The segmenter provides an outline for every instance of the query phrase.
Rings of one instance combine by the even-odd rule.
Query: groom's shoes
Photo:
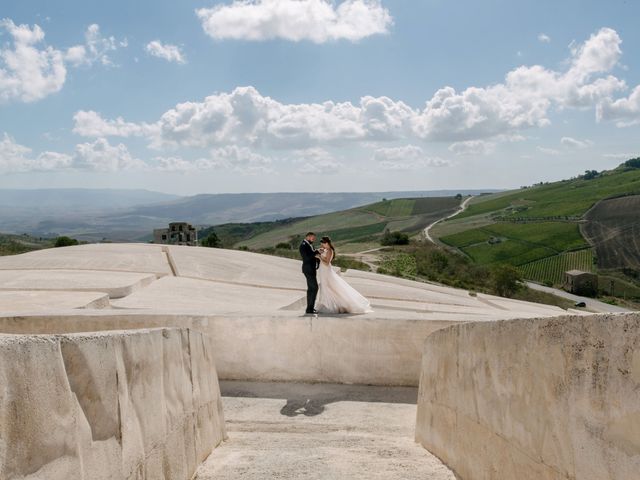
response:
[[[315,315],[319,313],[318,311],[314,309],[314,310],[309,311],[308,309],[305,313],[307,315]]]

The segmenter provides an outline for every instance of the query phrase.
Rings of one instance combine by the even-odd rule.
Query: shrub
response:
[[[380,242],[382,246],[403,245],[409,245],[409,238],[408,234],[401,232],[397,231],[391,232],[389,230],[385,230]]]
[[[290,243],[284,242],[280,242],[274,247],[277,249],[285,249],[290,250],[292,249],[292,245]]]
[[[74,239],[67,236],[60,236],[55,239],[54,247],[64,247],[78,245],[79,243],[77,239]]]
[[[509,265],[501,265],[493,269],[492,274],[493,286],[496,294],[505,297],[511,297],[517,292],[521,285],[522,277],[520,271],[514,267]]]
[[[353,269],[366,271],[370,271],[371,269],[367,264],[351,257],[343,256],[336,256],[332,263],[336,266],[340,267],[342,271],[349,269]]]
[[[395,255],[389,256],[384,258],[378,271],[378,273],[387,273],[395,276],[402,277],[415,278],[417,271],[417,265],[415,256],[407,253],[400,253]]]
[[[220,248],[222,245],[220,240],[216,233],[212,231],[208,236],[201,241],[201,245],[205,247],[214,248]]]

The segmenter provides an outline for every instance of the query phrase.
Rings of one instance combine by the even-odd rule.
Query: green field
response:
[[[497,265],[505,263],[520,267],[525,277],[537,281],[558,284],[562,281],[562,273],[568,269],[594,270],[594,265],[590,242],[585,239],[582,232],[591,225],[584,224],[583,215],[596,204],[604,206],[603,199],[626,196],[613,203],[624,206],[606,212],[592,230],[602,229],[604,220],[619,228],[623,220],[617,221],[618,216],[626,218],[637,218],[637,206],[628,195],[640,192],[640,169],[621,166],[613,170],[601,172],[594,178],[587,179],[583,176],[569,180],[537,185],[514,191],[474,197],[464,212],[452,219],[442,222],[432,230],[431,234],[445,244],[460,250],[475,262],[484,265]],[[592,236],[599,234],[615,247],[610,249],[619,258],[624,246],[637,251],[635,237],[629,228],[623,246],[615,243],[619,235],[611,229],[603,234],[597,230]],[[624,257],[625,265],[630,266],[630,254]],[[608,257],[598,251],[604,265]]]
[[[402,231],[411,235],[419,233],[427,224],[451,213],[458,207],[460,200],[454,197],[424,197],[426,198],[385,200],[373,204],[338,212],[306,218],[283,225],[272,225],[262,231],[238,240],[235,246],[245,246],[251,249],[260,249],[272,247],[283,242],[289,242],[302,236],[308,231],[313,231],[319,235],[328,235],[339,245],[355,242],[359,243],[377,241],[386,229]]]
[[[524,277],[542,283],[550,283],[557,286],[561,285],[564,281],[564,272],[574,269],[586,271],[594,271],[593,252],[589,247],[585,249],[556,255],[522,265],[520,268]]]
[[[534,218],[580,217],[592,206],[598,201],[604,198],[634,193],[640,194],[640,169],[628,170],[620,169],[604,172],[601,176],[588,180],[580,178],[533,186],[515,191],[480,197],[469,205],[466,211],[455,218],[464,218],[485,213],[489,213],[514,218]]]
[[[383,201],[363,207],[362,210],[373,212],[384,217],[402,217],[411,215],[416,201],[415,199],[398,199],[396,200],[389,200]]]
[[[588,243],[582,238],[577,224],[568,222],[541,222],[537,223],[497,223],[440,238],[442,242],[461,250],[477,263],[482,264],[488,264],[506,263],[517,266],[567,251],[586,247]]]

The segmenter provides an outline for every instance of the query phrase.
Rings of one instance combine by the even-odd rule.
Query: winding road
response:
[[[453,217],[463,212],[467,207],[468,203],[474,196],[470,196],[464,200],[460,205],[458,209],[453,213],[445,217],[439,219],[433,222],[427,226],[424,230],[424,234],[426,239],[432,243],[437,245],[437,242],[430,236],[430,231],[434,226],[443,221]]]

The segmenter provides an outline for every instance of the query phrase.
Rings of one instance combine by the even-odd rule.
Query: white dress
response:
[[[317,276],[319,284],[319,289],[316,304],[316,310],[322,313],[347,313],[356,314],[373,312],[369,301],[347,283],[339,274],[335,272],[331,264],[333,254],[331,250],[326,250],[321,255],[322,260],[318,269]]]

